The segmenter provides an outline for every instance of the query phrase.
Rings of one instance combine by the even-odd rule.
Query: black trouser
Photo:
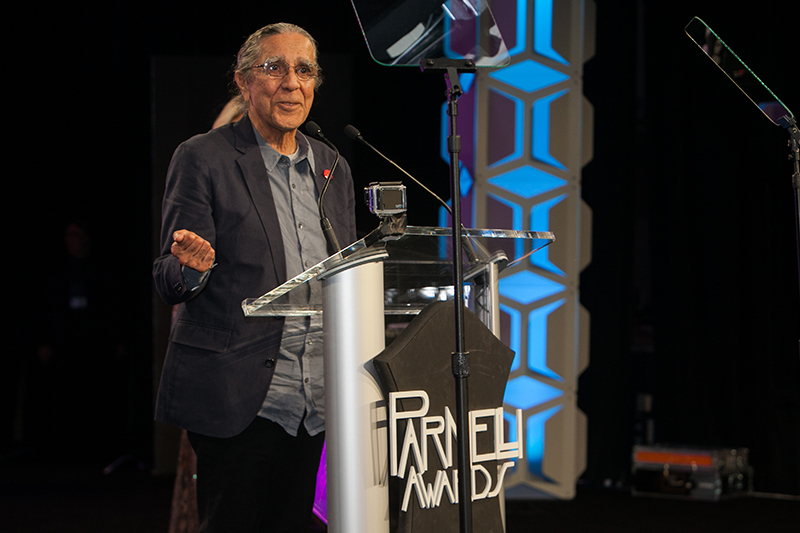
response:
[[[307,533],[314,501],[316,477],[324,441],[324,432],[311,438],[301,422],[297,437],[290,436],[279,424],[257,417],[240,435],[229,438],[215,438],[188,432],[189,440],[197,455],[197,496],[201,533],[233,532],[238,533],[258,532]]]

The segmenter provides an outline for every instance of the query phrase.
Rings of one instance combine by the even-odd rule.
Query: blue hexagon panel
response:
[[[551,230],[550,217],[550,210],[556,205],[567,198],[567,195],[561,195],[535,205],[531,210],[530,223],[532,228],[535,228],[540,231]],[[532,265],[543,269],[560,276],[565,276],[566,274],[563,270],[551,262],[549,254],[549,246],[530,256],[530,261]]]
[[[503,278],[499,282],[499,291],[502,296],[508,298],[521,304],[526,305],[566,290],[566,287],[562,284],[548,279],[530,271],[525,270]]]
[[[563,395],[563,391],[525,375],[512,379],[507,384],[504,399],[504,403],[523,410],[527,410],[535,406],[557,398]]]
[[[566,166],[553,157],[550,152],[551,126],[551,118],[550,107],[553,101],[568,93],[566,89],[541,98],[533,104],[532,111],[533,118],[532,135],[532,154],[535,159],[561,170],[566,170]]]
[[[528,317],[528,359],[527,363],[530,370],[536,373],[558,381],[563,381],[563,377],[559,375],[548,366],[547,355],[547,341],[548,343],[547,327],[549,316],[552,312],[563,305],[567,301],[563,299],[556,302],[546,305],[531,312]]]
[[[563,186],[567,184],[567,181],[563,179],[529,165],[525,165],[491,178],[487,181],[491,184],[494,185],[523,198],[530,198]],[[544,229],[537,227],[537,231]]]
[[[528,418],[526,422],[526,441],[525,445],[529,471],[533,474],[539,477],[550,480],[543,472],[543,462],[545,451],[545,436],[546,422],[559,411],[562,409],[562,404],[544,411],[533,415]]]
[[[553,25],[553,0],[537,0],[534,2],[534,50],[539,54],[552,60],[565,65],[570,64],[559,53],[555,51],[552,45]],[[522,0],[518,3],[526,3]]]
[[[490,77],[514,87],[525,92],[530,93],[568,80],[569,76],[559,71],[546,66],[530,59],[528,59],[516,64],[491,73]]]

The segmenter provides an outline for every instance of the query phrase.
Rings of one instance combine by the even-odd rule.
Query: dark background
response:
[[[652,394],[656,441],[682,444],[750,447],[758,491],[800,494],[800,318],[793,202],[785,131],[769,123],[685,36],[682,29],[694,15],[703,18],[794,111],[800,108],[796,37],[797,3],[766,0],[742,10],[722,1],[597,1],[596,56],[585,65],[584,93],[595,109],[594,158],[583,172],[583,196],[594,213],[593,261],[581,278],[581,299],[592,315],[590,365],[580,382],[579,403],[589,419],[588,467],[582,479],[588,484],[628,484],[630,447],[636,437],[634,403],[637,392]],[[46,341],[58,303],[51,288],[63,271],[63,232],[70,220],[87,224],[104,307],[91,331],[109,334],[108,364],[96,365],[87,376],[94,389],[93,417],[74,411],[68,419],[116,420],[96,423],[103,445],[94,458],[105,463],[122,454],[152,460],[153,293],[150,270],[155,251],[153,219],[162,154],[190,135],[207,130],[227,98],[226,69],[245,36],[267,23],[284,20],[302,25],[318,39],[326,78],[311,114],[352,163],[358,189],[375,179],[400,179],[388,166],[340,134],[347,122],[356,125],[368,139],[442,196],[448,198],[447,167],[439,158],[439,114],[446,87],[441,76],[408,68],[388,69],[372,63],[348,1],[259,2],[234,0],[226,2],[76,2],[33,10],[19,5],[8,9],[10,62],[4,78],[10,89],[5,206],[7,239],[5,307],[11,310],[10,347],[0,369],[3,413],[0,440],[4,457],[59,454],[59,433],[37,433],[24,416],[27,396],[44,370],[36,366],[36,348]],[[415,225],[436,224],[435,206],[422,193],[409,186],[410,217]],[[221,66],[214,80],[196,79],[210,61]],[[361,210],[359,230],[370,230],[376,222]],[[48,379],[64,385],[64,375],[51,371]],[[56,408],[65,397],[50,395],[47,404]],[[175,130],[189,130],[181,139],[168,137]]]

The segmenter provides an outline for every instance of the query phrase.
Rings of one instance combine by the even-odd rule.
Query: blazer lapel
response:
[[[326,182],[327,181],[324,175],[325,172],[330,170],[323,165],[318,159],[315,159],[315,167],[317,167],[313,169],[313,174],[316,186],[318,193],[321,193]]]
[[[285,255],[280,228],[280,224],[275,206],[274,200],[264,162],[249,118],[247,114],[233,127],[236,134],[235,148],[242,153],[237,161],[254,206],[261,221],[269,249],[265,251],[265,257],[271,257],[279,284],[283,283],[287,280]]]

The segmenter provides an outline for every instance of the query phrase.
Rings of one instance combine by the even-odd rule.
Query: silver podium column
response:
[[[389,533],[389,505],[387,477],[386,410],[382,392],[375,377],[371,359],[385,349],[383,262],[373,257],[372,261],[329,274],[322,280],[323,294],[327,482],[328,496],[328,532],[333,533]]]

